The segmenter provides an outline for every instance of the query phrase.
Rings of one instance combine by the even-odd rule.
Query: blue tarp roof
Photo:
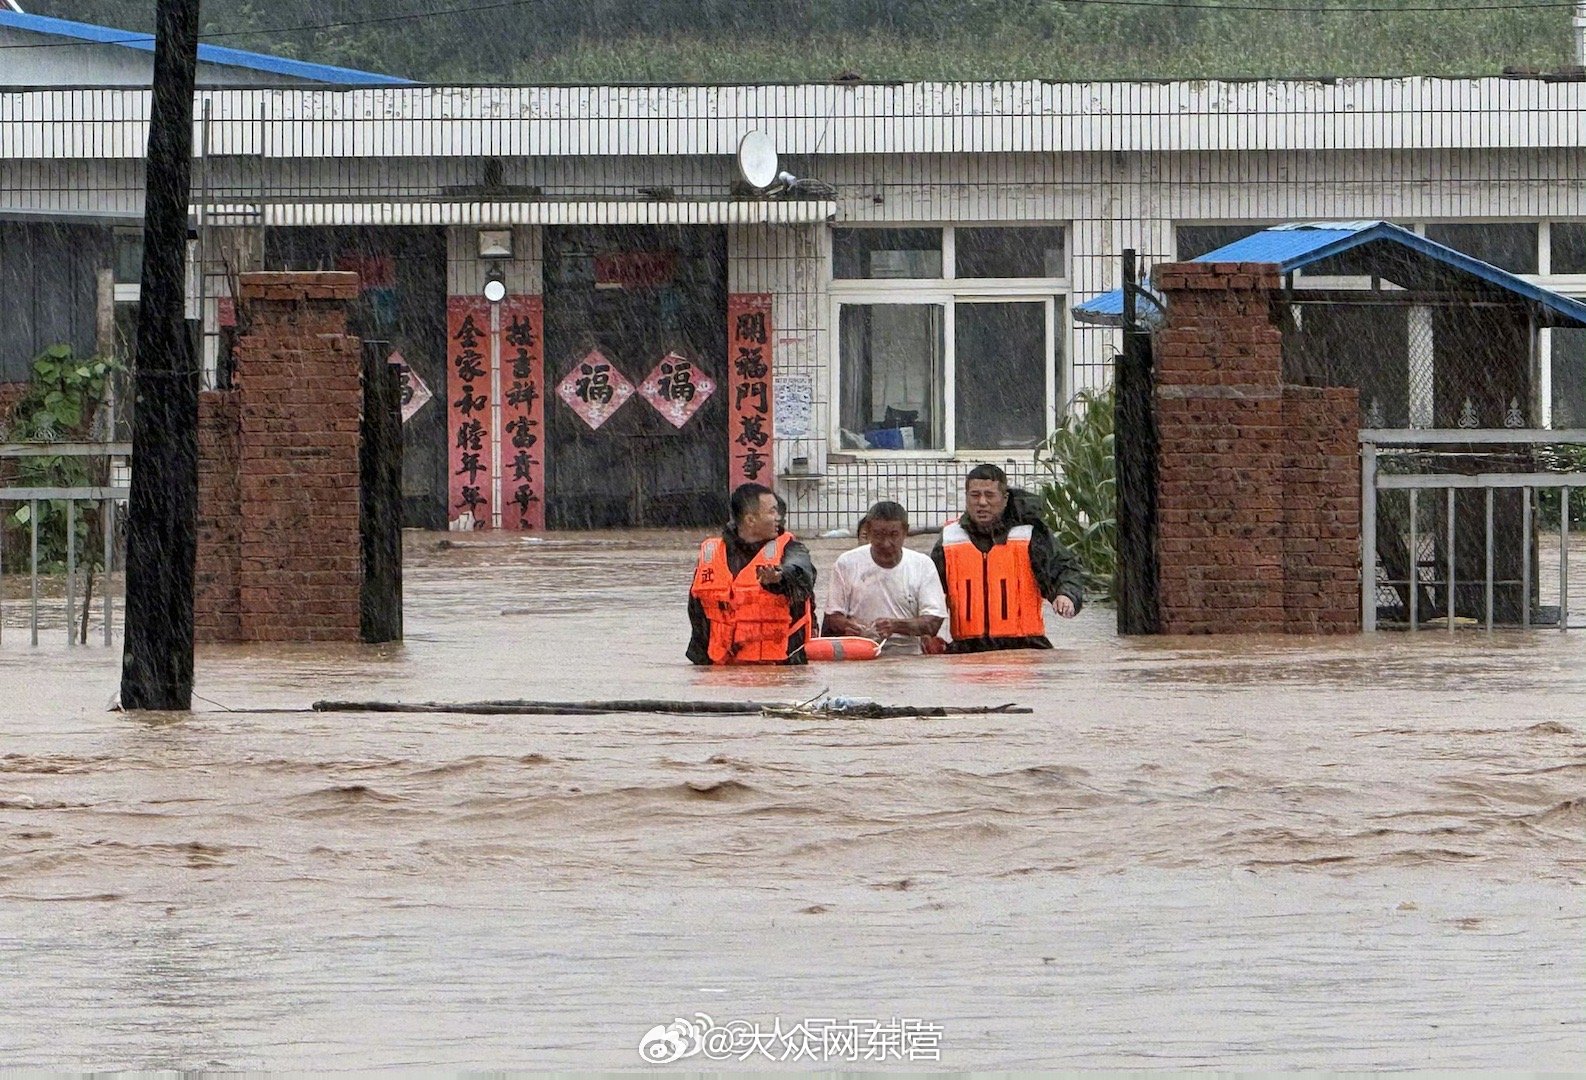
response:
[[[336,85],[357,86],[413,85],[412,81],[394,76],[295,60],[241,50],[200,44],[198,54],[199,62],[254,70],[265,73]],[[0,8],[0,27],[29,31],[93,43],[113,45],[150,52],[154,49],[154,35],[11,11]]]
[[[1196,258],[1193,262],[1256,262],[1277,264],[1284,274],[1370,243],[1388,242],[1412,253],[1417,261],[1454,270],[1511,293],[1534,306],[1543,324],[1586,327],[1586,304],[1552,292],[1462,252],[1430,240],[1392,223],[1383,220],[1286,224],[1270,227]],[[1117,289],[1076,305],[1073,315],[1077,321],[1107,325],[1120,325],[1122,312],[1122,289]],[[1153,322],[1152,299],[1160,306],[1160,298],[1151,293],[1141,305],[1141,318]]]

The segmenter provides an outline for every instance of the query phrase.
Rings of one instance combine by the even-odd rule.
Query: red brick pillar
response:
[[[1158,489],[1161,624],[1165,633],[1349,632],[1359,627],[1359,536],[1358,393],[1355,389],[1283,386],[1281,333],[1272,321],[1273,295],[1281,286],[1277,267],[1269,264],[1187,263],[1158,266],[1153,277],[1168,301],[1168,324],[1153,344],[1160,446]]]
[[[1283,401],[1281,383],[1281,337],[1270,316],[1270,296],[1281,285],[1277,267],[1269,264],[1183,263],[1157,266],[1153,279],[1168,301],[1169,322],[1153,344],[1159,436],[1158,502],[1161,629],[1165,633],[1281,632],[1285,629],[1283,541]]]
[[[241,639],[251,641],[359,641],[361,580],[359,438],[362,405],[360,341],[347,334],[346,305],[358,296],[359,278],[354,272],[246,273],[240,279],[249,332],[235,345],[235,383],[240,415],[237,474],[240,505],[239,623]]]
[[[1355,388],[1321,388],[1284,386],[1284,517],[1285,629],[1292,633],[1325,633],[1354,632],[1360,630],[1359,577],[1360,484],[1358,434],[1359,419],[1358,392]]]
[[[239,406],[235,391],[207,391],[200,394],[198,409],[198,441],[199,455],[197,533],[194,610],[195,640],[199,643],[230,642],[241,640],[240,605],[240,577],[242,511],[238,482]]]

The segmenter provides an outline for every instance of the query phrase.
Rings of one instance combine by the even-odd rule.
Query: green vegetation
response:
[[[1586,445],[1560,445],[1539,447],[1536,457],[1538,466],[1549,471],[1564,472],[1580,474],[1581,486],[1571,488],[1569,510],[1571,529],[1577,529],[1586,524]],[[1539,488],[1537,493],[1539,522],[1544,528],[1557,529],[1561,523],[1562,490],[1557,488]]]
[[[869,80],[1040,78],[1059,80],[1423,74],[1499,74],[1505,67],[1551,70],[1571,63],[1572,16],[1568,7],[1408,11],[1449,0],[1229,0],[1201,7],[1038,0],[787,0],[777,3],[728,0],[552,0],[509,6],[487,0],[395,0],[383,6],[360,0],[203,0],[205,32],[217,44],[393,73],[427,81],[539,83],[822,81],[850,72]],[[154,6],[115,0],[32,0],[28,11],[147,31]],[[1248,10],[1251,4],[1305,8],[1294,12]],[[421,18],[379,22],[370,19],[425,12]]]
[[[1086,593],[1103,602],[1112,602],[1117,556],[1116,492],[1114,446],[1114,396],[1111,388],[1103,393],[1082,392],[1072,401],[1062,424],[1036,451],[1036,465],[1045,478],[1035,485],[1043,517],[1055,537],[1076,555],[1087,572]]]
[[[5,441],[46,443],[87,439],[108,387],[120,366],[115,360],[100,358],[77,359],[69,345],[54,345],[34,359],[29,387],[14,407],[6,427]],[[74,487],[105,483],[103,459],[51,455],[15,459],[15,485],[30,487]],[[67,564],[67,509],[65,501],[37,502],[40,570],[63,573]],[[80,503],[76,517],[76,559],[90,573],[102,563],[102,545],[96,541],[98,508]],[[31,544],[32,504],[23,504],[8,514],[4,522],[13,533],[6,543],[7,552],[28,551]]]

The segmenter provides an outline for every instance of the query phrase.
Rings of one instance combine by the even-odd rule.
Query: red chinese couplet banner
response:
[[[543,299],[537,296],[512,297],[502,304],[502,381],[503,393],[501,447],[502,477],[502,528],[513,530],[541,530],[545,529],[544,484],[545,468],[544,425],[545,395],[543,337]]]
[[[448,520],[454,521],[465,514],[473,517],[473,528],[488,528],[491,524],[491,470],[493,438],[490,403],[490,305],[480,297],[450,296],[447,307],[449,400],[448,429],[450,438]]]
[[[448,336],[450,467],[448,519],[471,515],[474,528],[491,528],[497,520],[503,529],[540,530],[544,528],[544,407],[543,300],[536,296],[515,296],[499,304],[499,335],[493,342],[491,306],[481,298],[455,296],[448,299]]]
[[[733,294],[728,297],[729,471],[729,488],[734,489],[744,482],[757,482],[771,486],[772,393],[771,296],[767,294]]]

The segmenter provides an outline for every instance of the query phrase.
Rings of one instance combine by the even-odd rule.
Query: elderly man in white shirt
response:
[[[940,577],[929,556],[903,546],[909,530],[906,509],[895,501],[876,502],[864,519],[869,528],[869,543],[844,553],[836,560],[825,621],[826,635],[870,637],[882,641],[889,653],[922,652],[922,640],[934,642],[948,612]]]

